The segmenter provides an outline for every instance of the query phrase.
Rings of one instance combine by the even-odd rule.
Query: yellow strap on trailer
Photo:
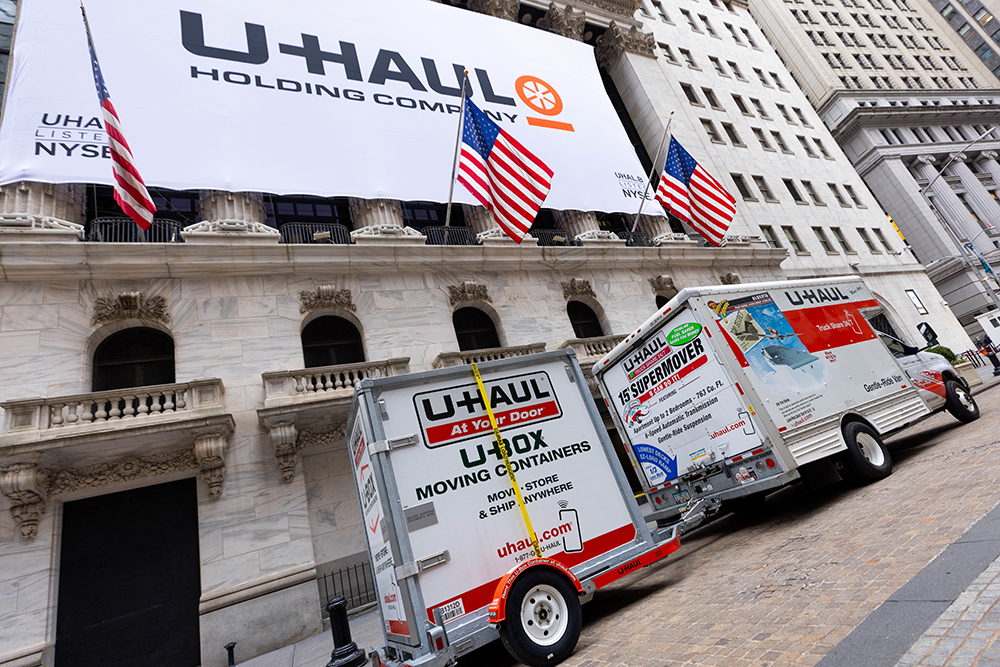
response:
[[[542,557],[542,553],[528,514],[527,509],[514,473],[507,450],[502,439],[498,425],[490,405],[489,399],[477,366],[474,362],[471,366],[475,379],[495,436],[497,444],[502,454],[507,473],[511,483],[537,559]]]

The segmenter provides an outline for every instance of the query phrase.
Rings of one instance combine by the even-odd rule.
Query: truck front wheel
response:
[[[534,567],[520,575],[512,586],[506,601],[506,619],[499,630],[502,641],[510,654],[517,660],[532,667],[545,667],[558,664],[572,653],[579,638],[582,622],[582,612],[576,589],[565,577],[545,567]]]
[[[965,423],[973,421],[979,418],[980,414],[979,409],[969,390],[953,379],[946,381],[946,409],[958,420]]]
[[[868,425],[861,422],[850,422],[843,427],[843,433],[847,448],[843,458],[843,463],[846,470],[863,483],[874,482],[888,477],[892,471],[892,462],[889,454],[884,444],[876,431]]]

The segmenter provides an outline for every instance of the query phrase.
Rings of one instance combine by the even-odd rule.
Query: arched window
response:
[[[101,342],[94,354],[93,373],[93,391],[99,391],[173,383],[175,382],[174,343],[170,336],[157,330],[149,328],[129,328],[113,334]]]
[[[458,341],[460,351],[465,351],[500,347],[500,342],[496,327],[491,317],[483,311],[473,307],[465,307],[455,311],[453,315],[453,323]]]
[[[359,331],[351,322],[343,318],[334,316],[323,316],[309,323],[302,331],[302,341],[305,365],[307,368],[355,363],[359,363],[365,361],[362,339]]]
[[[584,338],[601,337],[605,335],[597,314],[590,307],[583,303],[578,301],[570,301],[567,305],[567,312],[577,338]]]
[[[656,295],[656,303],[657,309],[663,308],[669,301],[668,297],[661,295]]]

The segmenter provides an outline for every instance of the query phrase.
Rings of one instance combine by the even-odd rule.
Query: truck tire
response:
[[[572,653],[579,639],[582,623],[582,611],[576,589],[565,577],[545,567],[533,567],[519,576],[510,590],[506,603],[506,619],[499,629],[500,636],[509,653],[517,660],[532,667],[546,667],[560,663]]]
[[[965,423],[973,421],[979,418],[980,414],[978,406],[971,394],[971,392],[958,382],[954,380],[946,380],[946,409],[958,420]]]
[[[842,460],[845,469],[862,483],[874,482],[888,477],[892,471],[892,463],[891,458],[884,444],[876,431],[868,425],[861,422],[848,422],[843,429],[843,435],[848,448],[844,454]]]

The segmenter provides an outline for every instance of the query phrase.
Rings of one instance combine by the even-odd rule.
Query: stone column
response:
[[[627,242],[611,232],[601,230],[595,214],[591,212],[579,211],[557,211],[553,210],[552,214],[557,226],[568,233],[571,237],[580,241],[585,245],[599,244],[623,245]]]
[[[985,150],[980,153],[977,159],[977,163],[984,171],[992,176],[995,183],[1000,185],[1000,164],[997,160],[998,156],[998,152],[993,150]]]
[[[978,178],[965,163],[967,158],[963,152],[952,164],[951,169],[958,177],[965,191],[967,201],[980,218],[981,225],[1000,225],[1000,205],[989,193]],[[984,236],[976,240],[986,240],[990,250],[996,249],[992,242]]]
[[[351,237],[356,244],[409,244],[418,245],[426,243],[426,238],[414,229],[404,226],[400,201],[389,199],[365,199],[350,197],[349,204],[353,229]]]
[[[492,213],[482,206],[475,205],[461,204],[467,225],[472,232],[477,235],[498,227],[494,221]]]
[[[930,188],[934,195],[933,204],[956,232],[960,238],[971,239],[981,230],[942,175]],[[914,166],[918,174],[929,182],[937,176],[938,172],[932,165],[937,159],[931,155],[922,155],[917,157]],[[927,258],[921,257],[922,262],[929,262],[936,258]],[[991,243],[988,247],[984,247],[984,252],[993,248]],[[979,240],[977,240],[976,246],[979,247]]]
[[[669,219],[665,216],[661,216],[641,215],[636,230],[647,234],[651,240],[665,235],[674,233],[670,225]],[[633,216],[628,216],[631,222]]]
[[[536,27],[578,41],[583,41],[583,34],[585,27],[585,15],[584,11],[574,12],[570,5],[566,5],[563,10],[559,10],[554,2],[551,2],[548,10],[544,17],[538,20]]]
[[[511,21],[517,21],[520,0],[469,0],[468,5],[469,9],[483,14]]]
[[[275,244],[279,242],[280,236],[277,230],[267,225],[262,194],[253,192],[232,192],[216,190],[201,190],[199,197],[199,213],[200,221],[184,228],[181,235],[187,243],[217,243],[221,242],[246,244],[251,243]]]
[[[51,184],[22,181],[0,186],[0,233],[17,234],[17,240],[75,241],[83,238],[85,218],[85,184]]]

